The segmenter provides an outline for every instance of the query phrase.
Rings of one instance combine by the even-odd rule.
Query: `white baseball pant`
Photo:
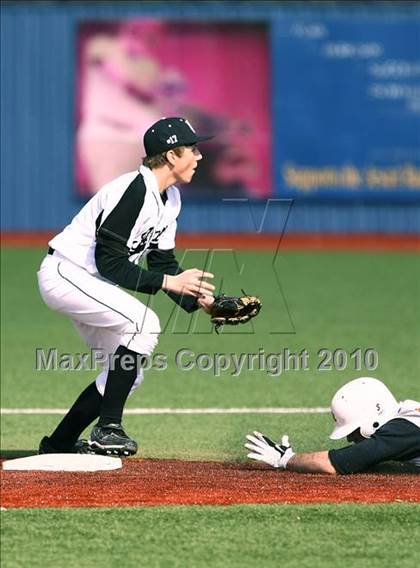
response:
[[[95,380],[98,391],[103,395],[109,368],[109,360],[120,344],[139,354],[150,356],[157,344],[160,331],[159,319],[153,311],[137,299],[114,284],[92,275],[62,256],[57,251],[52,255],[47,255],[43,261],[38,272],[38,280],[40,292],[44,301],[51,309],[71,318],[77,330],[89,346],[101,354],[101,360],[107,361],[102,366],[102,371]],[[143,372],[141,368],[131,391],[138,387],[143,379]]]

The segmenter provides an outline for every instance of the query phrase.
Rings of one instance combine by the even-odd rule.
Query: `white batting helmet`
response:
[[[331,409],[336,425],[329,438],[335,440],[343,438],[359,428],[362,436],[368,438],[381,426],[397,415],[399,404],[386,385],[379,380],[369,377],[362,377],[351,381],[340,388],[333,397],[331,404]]]

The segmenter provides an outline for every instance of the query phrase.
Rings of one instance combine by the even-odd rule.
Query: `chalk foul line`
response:
[[[265,414],[291,414],[330,413],[329,407],[259,407],[255,408],[241,407],[233,408],[128,408],[123,413],[127,415],[146,415],[169,414]],[[2,415],[62,415],[66,413],[68,409],[62,408],[2,408],[0,411]]]

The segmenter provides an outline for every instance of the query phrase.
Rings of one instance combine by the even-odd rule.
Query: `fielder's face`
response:
[[[181,157],[176,156],[172,172],[176,179],[177,183],[190,183],[198,165],[198,161],[202,159],[202,156],[200,151],[196,145],[191,146],[185,146],[184,151]]]

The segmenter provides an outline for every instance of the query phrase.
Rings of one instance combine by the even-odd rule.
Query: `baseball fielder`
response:
[[[248,441],[244,446],[251,451],[248,457],[268,464],[276,468],[305,473],[351,474],[361,472],[377,464],[391,460],[411,463],[420,467],[420,402],[409,400],[398,402],[386,386],[379,380],[368,377],[361,377],[346,384],[337,391],[332,400],[331,409],[336,426],[329,438],[336,440],[346,437],[352,444],[340,449],[310,453],[295,453],[286,434],[278,444],[257,431],[246,437]]]
[[[83,451],[101,454],[134,455],[138,444],[126,434],[121,424],[123,409],[129,393],[139,385],[143,378],[142,366],[157,344],[160,330],[158,316],[143,302],[124,291],[121,287],[148,295],[163,290],[178,304],[189,313],[202,307],[208,314],[213,301],[214,286],[205,280],[214,275],[195,268],[183,271],[174,255],[177,218],[181,208],[180,194],[174,183],[189,183],[202,157],[196,143],[212,137],[198,136],[189,121],[180,117],[162,118],[150,127],[144,135],[144,145],[147,155],[138,171],[129,172],[108,183],[87,203],[66,228],[49,242],[49,251],[38,272],[39,287],[42,298],[51,309],[71,318],[76,328],[91,348],[99,349],[107,355],[107,361],[98,377],[80,395],[52,434],[43,438],[40,443],[39,453]],[[98,417],[98,422],[93,428],[86,444],[77,444],[80,433]],[[136,263],[146,255],[148,271]]]

